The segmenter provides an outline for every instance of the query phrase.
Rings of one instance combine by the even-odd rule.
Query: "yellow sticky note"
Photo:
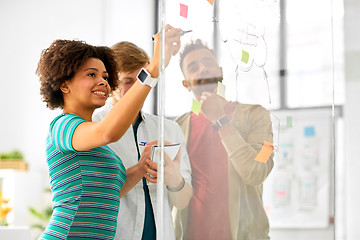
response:
[[[219,81],[218,80],[217,95],[218,95],[224,98],[225,98],[225,85],[224,85]]]
[[[195,99],[193,99],[192,108],[192,112],[193,112],[197,115],[198,115],[201,109],[201,103]]]
[[[212,5],[213,5],[215,0],[206,0]]]
[[[264,144],[262,148],[258,154],[255,158],[255,160],[261,162],[266,163],[268,160],[274,149],[273,144],[269,142],[265,141],[264,140]]]

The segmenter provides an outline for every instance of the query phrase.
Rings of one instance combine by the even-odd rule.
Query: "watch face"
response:
[[[148,74],[144,71],[146,70],[142,69],[141,70],[138,75],[138,78],[143,84],[144,82],[148,76]]]

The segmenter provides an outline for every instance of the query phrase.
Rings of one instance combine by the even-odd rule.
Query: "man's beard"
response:
[[[194,85],[192,90],[193,92],[196,96],[202,96],[200,95],[204,92],[214,92],[218,85],[218,82],[222,82],[223,79],[222,76],[221,77],[209,78],[204,79],[200,79],[196,80],[197,83],[195,87]]]

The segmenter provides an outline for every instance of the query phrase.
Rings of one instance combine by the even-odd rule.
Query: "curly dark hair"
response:
[[[213,50],[209,48],[207,44],[200,39],[196,39],[191,41],[185,45],[180,53],[179,60],[180,67],[183,72],[183,62],[186,55],[195,50],[202,49],[206,49],[213,53],[213,54],[216,58],[215,52]]]
[[[52,109],[59,108],[63,109],[64,105],[63,95],[60,89],[60,87],[65,81],[70,80],[79,69],[86,63],[89,58],[98,58],[103,62],[109,75],[108,82],[112,90],[115,90],[118,84],[118,68],[115,59],[113,49],[103,46],[93,46],[88,44],[83,41],[75,40],[59,40],[54,41],[48,48],[43,50],[37,67],[36,73],[40,78],[41,85],[40,90],[44,102],[46,102],[48,108]]]

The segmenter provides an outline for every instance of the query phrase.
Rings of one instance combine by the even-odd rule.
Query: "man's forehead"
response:
[[[184,59],[184,63],[187,65],[200,61],[211,59],[217,60],[216,59],[214,55],[210,50],[203,48],[201,49],[197,49],[190,52],[186,55]]]

